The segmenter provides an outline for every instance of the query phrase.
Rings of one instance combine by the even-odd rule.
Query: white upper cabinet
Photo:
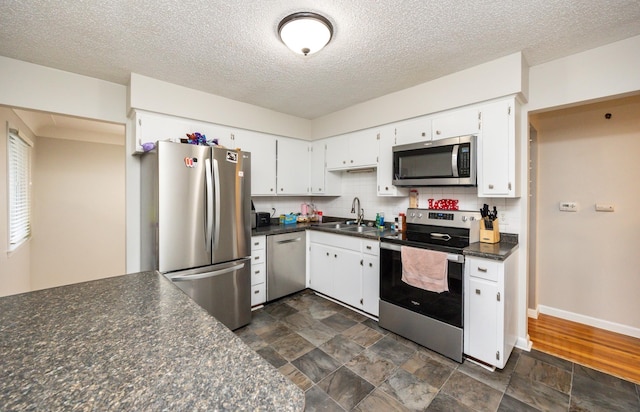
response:
[[[423,116],[398,122],[394,124],[395,129],[396,145],[422,142],[431,140],[431,119]]]
[[[379,153],[377,173],[377,192],[378,196],[408,196],[408,189],[404,188],[398,188],[392,184],[393,178],[393,153],[392,149],[397,139],[397,129],[392,125],[388,125],[379,129],[378,137]]]
[[[482,131],[478,148],[478,197],[518,197],[519,193],[517,181],[518,165],[518,157],[516,133],[516,119],[517,109],[515,97],[488,104],[481,107],[482,117]]]
[[[244,130],[234,132],[234,145],[245,151],[251,152],[251,191],[253,196],[262,195],[276,195],[276,136]]]
[[[473,134],[477,134],[480,130],[480,116],[478,108],[470,108],[451,111],[441,115],[436,116],[432,118],[432,139],[435,140],[451,137]]]
[[[325,158],[326,154],[326,139],[314,141],[310,145],[310,193],[313,195],[329,195],[336,196],[340,195],[341,189],[341,178],[340,173],[332,173],[327,171]]]
[[[283,137],[277,139],[277,151],[278,155],[277,162],[277,195],[309,195],[309,175],[310,171],[309,164],[309,142],[297,139]]]
[[[377,158],[378,152],[377,135],[376,131],[371,129],[350,133],[327,139],[326,157],[327,167],[328,170],[344,170],[377,166]]]
[[[229,127],[189,119],[136,110],[134,115],[136,142],[136,151],[142,152],[142,143],[154,143],[158,141],[182,139],[187,139],[187,134],[192,134],[197,132],[206,135],[207,140],[218,139],[218,143],[226,147],[234,148],[231,137],[232,131]]]

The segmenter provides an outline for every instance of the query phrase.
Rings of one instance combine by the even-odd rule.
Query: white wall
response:
[[[543,312],[576,318],[592,318],[588,323],[599,322],[610,323],[607,328],[640,336],[640,301],[637,296],[640,285],[640,255],[637,250],[640,243],[640,215],[636,212],[640,201],[640,164],[637,158],[640,151],[640,97],[635,97],[540,114],[534,120],[538,135],[539,180],[538,187],[538,302]],[[561,201],[573,201],[579,204],[578,212],[560,212],[558,206]],[[615,204],[615,213],[595,212],[595,203]],[[612,119],[605,119],[604,113],[612,113]]]
[[[11,109],[0,106],[0,296],[4,296],[31,291],[30,272],[30,262],[32,245],[30,239],[21,245],[17,249],[9,254],[8,235],[8,213],[7,185],[8,181],[7,170],[7,134],[8,130],[7,123],[11,128],[19,129],[21,133],[35,143],[35,138],[27,127],[15,114]]]
[[[485,101],[504,96],[519,94],[525,102],[528,94],[528,68],[523,58],[522,53],[518,52],[441,78],[355,105],[340,111],[312,120],[312,140],[371,127]]]
[[[24,108],[94,119],[123,124],[126,122],[126,102],[127,90],[125,86],[38,65],[0,56],[0,104],[13,107]]]
[[[31,285],[34,290],[125,274],[125,175],[124,136],[121,145],[104,144],[42,137],[38,137],[33,174],[33,208],[34,230],[31,248]]]

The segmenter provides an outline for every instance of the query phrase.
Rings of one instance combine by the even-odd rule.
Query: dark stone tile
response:
[[[422,346],[412,341],[394,333],[389,332],[387,336],[396,341],[403,344],[404,345],[409,348],[416,350],[422,347]]]
[[[379,333],[383,335],[386,335],[391,332],[379,326],[377,321],[376,321],[372,319],[368,319],[361,323],[362,324],[369,327]]]
[[[519,375],[532,381],[538,382],[563,393],[568,394],[571,389],[571,372],[560,368],[544,361],[540,360],[525,355],[521,355],[515,368],[514,373]]]
[[[437,388],[441,388],[454,371],[454,367],[439,362],[428,356],[425,356],[422,352],[418,351],[402,365],[402,368],[433,387]]]
[[[539,410],[528,405],[508,395],[504,395],[497,412],[539,412]]]
[[[547,363],[569,372],[573,372],[573,363],[569,361],[535,350],[531,350],[530,352],[522,352],[521,356],[533,358]]]
[[[323,351],[344,364],[350,361],[353,357],[362,352],[364,348],[353,341],[341,335],[337,335],[320,346]]]
[[[279,368],[278,370],[301,389],[305,391],[309,389],[313,386],[313,382],[295,367],[291,363],[287,363]]]
[[[360,345],[366,348],[372,345],[381,339],[385,335],[383,335],[368,327],[361,323],[359,323],[341,333],[343,336],[347,337]]]
[[[297,312],[286,317],[281,320],[286,325],[291,329],[295,331],[299,331],[300,330],[308,327],[312,325],[316,320],[311,317],[308,313],[303,311],[301,312]]]
[[[355,325],[357,322],[354,321],[339,313],[335,313],[327,318],[321,320],[321,322],[337,331],[338,332],[342,332],[347,329]]]
[[[298,330],[297,333],[315,345],[319,346],[326,342],[338,334],[338,332],[334,329],[317,320],[313,320],[315,321],[308,327]]]
[[[632,383],[594,370],[580,365],[576,365],[573,378],[573,384],[571,392],[571,396],[570,411],[640,411],[640,400],[635,385]]]
[[[457,400],[441,392],[433,399],[433,400],[426,409],[426,411],[431,412],[475,412],[476,410],[468,407]]]
[[[273,317],[277,319],[281,319],[298,312],[298,310],[283,302],[279,302],[272,305],[267,305],[263,310],[268,313]]]
[[[241,329],[236,330],[235,333],[242,341],[254,350],[260,349],[269,345],[253,331],[245,327]]]
[[[387,377],[391,376],[396,369],[396,365],[387,359],[368,349],[350,360],[347,364],[345,365],[359,375],[375,385],[379,385],[387,379]]]
[[[257,310],[252,312],[252,319],[250,324],[245,327],[255,331],[256,330],[277,322],[277,319],[274,318],[266,312],[265,313],[264,308]]]
[[[512,354],[504,368],[491,371],[466,359],[464,363],[458,366],[457,370],[502,392],[506,390],[517,362],[518,354]]]
[[[411,411],[396,399],[382,391],[381,389],[376,389],[372,392],[353,409],[353,411],[360,412],[372,412],[376,411],[393,412],[400,412]]]
[[[257,350],[256,352],[276,368],[278,368],[286,364],[287,360],[282,357],[276,350],[269,346],[262,348]]]
[[[508,395],[528,405],[543,411],[567,411],[569,406],[569,395],[556,390],[539,382],[531,380],[516,373],[514,373],[504,395]]]
[[[337,313],[336,310],[331,309],[326,305],[321,302],[312,302],[305,312],[317,320],[321,320],[333,315]]]
[[[350,410],[354,407],[366,396],[374,389],[374,386],[344,366],[328,376],[318,383],[318,387],[324,390],[330,397],[338,402],[345,410]]]
[[[480,410],[495,411],[499,406],[503,393],[458,371],[454,371],[440,391],[459,401],[461,403],[473,409]]]
[[[360,323],[370,318],[361,314],[351,309],[346,307],[342,307],[339,312],[340,313],[344,315],[346,317]]]
[[[318,382],[337,369],[341,366],[341,363],[336,360],[321,350],[317,348],[291,362],[292,364],[314,382]]]
[[[456,369],[460,364],[457,362],[427,348],[420,346],[417,351],[422,357],[429,358],[435,361],[451,368],[452,369]]]
[[[408,372],[402,369],[398,369],[396,373],[389,377],[383,384],[379,386],[379,389],[396,399],[400,401],[402,405],[410,410],[417,411],[422,411],[428,406],[438,393],[439,388],[435,388]]]
[[[272,323],[260,328],[255,330],[255,331],[263,340],[269,344],[286,336],[293,332],[284,324],[280,322],[275,322],[277,323]]]
[[[315,345],[314,345],[296,333],[292,333],[272,343],[271,346],[282,356],[289,361],[293,360],[314,349],[315,349]]]
[[[417,350],[408,347],[389,336],[386,336],[368,349],[389,360],[399,366],[412,356]]]
[[[343,408],[330,398],[328,394],[318,387],[315,386],[305,392],[305,412],[344,412]]]

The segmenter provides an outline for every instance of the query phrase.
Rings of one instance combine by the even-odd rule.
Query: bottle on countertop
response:
[[[399,213],[398,222],[398,231],[402,232],[406,231],[406,217],[404,213]]]

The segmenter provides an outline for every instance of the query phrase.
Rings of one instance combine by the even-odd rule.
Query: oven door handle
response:
[[[380,248],[383,249],[399,252],[401,252],[401,245],[390,243],[384,242],[380,242]],[[447,260],[456,263],[464,263],[465,259],[464,255],[456,254],[447,254]]]
[[[451,240],[452,237],[448,234],[436,233],[430,233],[431,238],[448,241]]]

